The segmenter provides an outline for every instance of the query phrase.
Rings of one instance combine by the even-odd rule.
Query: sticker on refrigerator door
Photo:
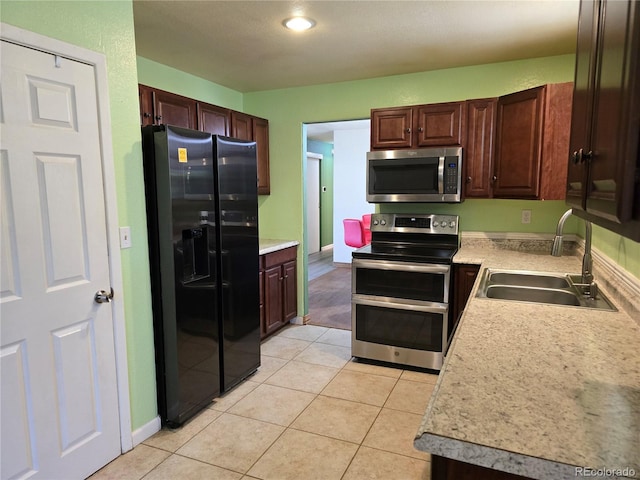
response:
[[[179,163],[187,163],[187,149],[185,148],[178,148],[178,159]]]

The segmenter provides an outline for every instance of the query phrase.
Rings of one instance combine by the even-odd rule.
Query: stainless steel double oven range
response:
[[[452,276],[452,260],[459,246],[458,216],[446,215],[373,214],[371,223],[372,243],[353,252],[352,271],[352,355],[360,358],[400,364],[436,370],[440,369],[455,326],[450,314],[450,284]]]

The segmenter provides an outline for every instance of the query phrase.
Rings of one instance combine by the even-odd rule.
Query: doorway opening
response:
[[[366,179],[365,160],[370,141],[370,119],[305,124],[307,152],[305,174],[305,239],[308,255],[308,266],[305,287],[307,291],[309,323],[334,328],[350,329],[351,247],[345,245],[342,222],[343,218],[359,218],[362,214],[371,212],[374,207],[365,201],[365,187]],[[317,162],[313,155],[321,157]]]

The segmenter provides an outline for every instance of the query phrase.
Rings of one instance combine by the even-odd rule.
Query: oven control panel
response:
[[[458,235],[459,229],[459,217],[455,215],[419,214],[414,215],[410,214],[372,214],[371,221],[371,232],[395,232],[435,234],[443,234]]]

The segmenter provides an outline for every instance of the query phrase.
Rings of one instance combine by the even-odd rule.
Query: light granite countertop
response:
[[[640,326],[616,304],[614,296],[603,290],[618,308],[618,312],[508,301],[476,297],[479,282],[476,282],[447,356],[414,443],[417,449],[445,457],[533,478],[558,480],[595,475],[594,470],[604,469],[597,478],[640,478]],[[479,279],[485,267],[570,273],[580,273],[581,258],[576,256],[551,257],[547,252],[534,253],[463,246],[454,259],[455,263],[481,264]]]
[[[259,255],[263,255],[287,248],[299,245],[299,242],[294,240],[273,239],[269,239],[259,238]]]

